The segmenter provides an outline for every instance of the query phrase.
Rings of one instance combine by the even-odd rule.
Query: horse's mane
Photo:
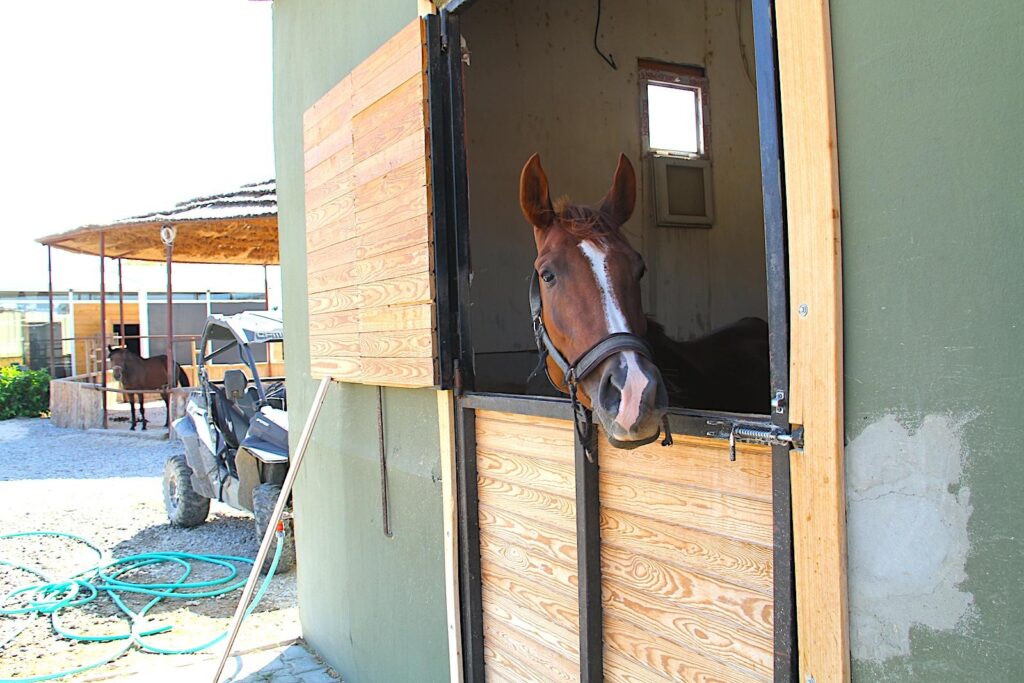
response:
[[[609,216],[598,209],[572,203],[569,197],[564,196],[557,199],[554,204],[554,211],[562,227],[574,237],[580,240],[594,239],[601,240],[611,233],[618,227],[612,224]]]

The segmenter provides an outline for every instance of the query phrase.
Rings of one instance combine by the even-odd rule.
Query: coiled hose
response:
[[[100,563],[62,580],[53,580],[38,569],[8,561],[0,557],[0,565],[29,574],[41,580],[11,590],[0,602],[0,618],[24,615],[48,616],[53,631],[61,637],[80,642],[118,643],[110,653],[97,661],[59,672],[18,678],[0,678],[0,683],[39,683],[87,671],[113,661],[134,647],[155,654],[190,654],[211,648],[226,637],[227,631],[204,643],[182,649],[159,648],[144,639],[172,630],[171,626],[148,622],[147,613],[163,600],[213,598],[241,588],[246,584],[246,576],[238,577],[239,571],[234,563],[253,564],[252,558],[172,552],[144,553],[104,562],[104,553],[98,546],[86,539],[72,534],[43,531],[0,534],[0,540],[35,537],[57,537],[83,544],[95,553]],[[65,610],[83,607],[105,593],[127,618],[130,626],[128,632],[114,635],[92,635],[70,631],[61,624],[60,615]],[[161,564],[178,565],[181,571],[177,579],[169,583],[138,583],[122,577],[136,570]],[[244,616],[248,617],[255,609],[264,595],[277,568],[284,545],[284,531],[279,526],[275,551],[268,572]],[[225,568],[222,576],[203,581],[187,581],[196,563],[206,563]],[[122,599],[125,594],[151,595],[151,599],[137,612],[129,608]],[[0,643],[0,653],[31,624],[28,618],[25,624]]]

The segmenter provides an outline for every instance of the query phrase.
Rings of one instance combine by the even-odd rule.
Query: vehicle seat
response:
[[[248,428],[249,420],[245,415],[242,409],[227,399],[224,387],[214,386],[214,418],[218,428],[231,448],[238,448],[239,444],[245,437]]]

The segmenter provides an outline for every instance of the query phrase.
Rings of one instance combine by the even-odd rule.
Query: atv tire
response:
[[[189,528],[197,526],[205,522],[209,514],[210,500],[194,491],[191,480],[192,470],[188,464],[184,454],[177,454],[168,458],[165,465],[163,479],[163,494],[165,506],[170,523],[174,526]]]
[[[261,484],[253,489],[253,498],[255,525],[258,539],[261,543],[281,492],[281,486],[274,484]],[[285,532],[284,546],[275,574],[284,574],[294,569],[295,559],[294,530],[291,515],[286,511],[282,520],[284,524]],[[276,548],[276,537],[261,568],[261,573],[265,574],[269,571]]]

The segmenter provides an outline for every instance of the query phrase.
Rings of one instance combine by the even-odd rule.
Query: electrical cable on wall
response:
[[[606,54],[602,52],[598,44],[598,39],[601,16],[601,0],[597,0],[597,16],[595,26],[593,42],[595,50],[610,67],[615,70],[618,68],[613,56],[610,53]]]

